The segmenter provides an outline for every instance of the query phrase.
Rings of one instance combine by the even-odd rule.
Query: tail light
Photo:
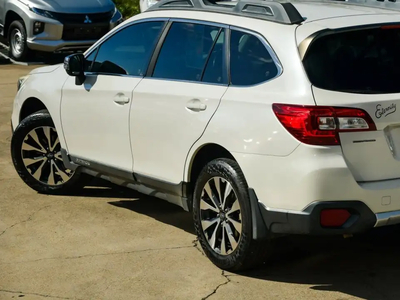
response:
[[[282,124],[295,138],[304,143],[314,145],[340,145],[339,132],[371,131],[375,131],[376,127],[370,116],[364,110],[353,108],[328,107],[322,106],[303,106],[280,104],[273,104],[273,110],[279,120]]]

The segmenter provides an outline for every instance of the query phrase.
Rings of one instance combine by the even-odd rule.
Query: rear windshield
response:
[[[316,39],[310,46],[303,61],[305,69],[312,84],[319,88],[337,91],[356,93],[366,93],[370,94],[383,93],[400,93],[400,26],[387,26],[371,29],[356,30],[326,35]]]

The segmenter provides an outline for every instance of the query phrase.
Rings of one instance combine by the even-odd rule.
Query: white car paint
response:
[[[141,174],[165,181],[178,184],[182,181],[182,174],[188,151],[196,141],[203,133],[209,121],[217,109],[221,99],[228,87],[223,86],[155,79],[143,79],[134,91],[132,108],[130,118],[131,137],[134,160],[134,170]],[[187,108],[197,104],[205,105],[205,110],[195,112]]]
[[[375,213],[379,213],[400,210],[400,172],[398,167],[400,156],[391,154],[385,136],[385,129],[390,128],[389,133],[397,136],[398,112],[382,121],[375,118],[374,113],[378,102],[399,104],[400,95],[371,96],[346,94],[321,90],[312,87],[305,73],[297,46],[317,31],[329,28],[337,28],[362,24],[400,21],[400,14],[376,9],[355,8],[347,9],[345,13],[334,5],[327,5],[322,15],[316,12],[321,8],[318,4],[296,4],[307,18],[302,26],[290,26],[248,18],[244,19],[238,16],[189,11],[167,11],[145,12],[131,18],[97,43],[92,48],[120,28],[139,19],[162,17],[180,18],[221,23],[230,26],[239,26],[257,33],[266,39],[277,56],[283,69],[282,75],[272,80],[252,87],[224,87],[164,80],[117,77],[113,79],[99,76],[99,87],[91,90],[74,86],[74,79],[67,76],[62,68],[55,68],[50,74],[31,74],[16,96],[12,120],[14,128],[19,124],[19,113],[24,101],[32,97],[40,99],[50,111],[60,136],[62,146],[72,154],[122,169],[173,183],[190,180],[191,163],[197,151],[207,144],[217,144],[228,150],[238,162],[244,173],[248,185],[255,190],[260,201],[265,207],[278,210],[300,212],[313,201],[361,200]],[[287,103],[305,105],[326,105],[360,107],[366,110],[374,120],[378,131],[372,132],[341,134],[342,146],[311,146],[298,142],[279,122],[271,108],[273,103]],[[206,111],[194,113],[185,109],[186,103],[195,97],[208,106]],[[130,106],[117,106],[112,97],[122,91],[132,99]],[[377,139],[375,145],[354,145],[354,139]],[[64,87],[63,98],[61,105],[61,91]],[[398,137],[393,143],[400,144]]]
[[[65,137],[69,153],[77,157],[108,165],[115,168],[126,171],[132,171],[133,161],[130,140],[129,118],[131,110],[133,90],[140,81],[141,77],[124,77],[104,75],[95,76],[90,74],[84,84],[80,85],[75,85],[75,78],[69,77],[63,87],[63,93],[61,107],[61,117],[62,127]]]

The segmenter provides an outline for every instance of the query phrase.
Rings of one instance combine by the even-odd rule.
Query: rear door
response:
[[[228,86],[225,47],[225,29],[221,25],[203,24],[181,20],[173,22],[160,50],[152,75],[143,79],[134,90],[132,108],[130,116],[130,126],[132,149],[135,162],[134,171],[138,179],[142,175],[176,184],[180,183],[183,178],[184,166],[188,152],[192,146],[202,135],[209,121],[216,110]]]
[[[356,180],[361,182],[393,179],[400,178],[400,25],[383,26],[379,25],[373,28],[345,31],[320,37],[312,43],[304,59],[306,71],[313,85],[313,91],[317,105],[351,107],[360,108],[369,114],[377,129],[359,132],[340,132],[341,145],[345,159]]]

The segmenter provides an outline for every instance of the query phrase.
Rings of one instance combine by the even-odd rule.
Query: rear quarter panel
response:
[[[310,84],[307,78],[299,56],[295,38],[295,32],[296,26],[281,25],[270,22],[257,21],[246,29],[256,32],[263,36],[273,49],[283,69],[282,74],[274,79],[258,85],[243,87],[230,86],[225,94],[217,111],[211,120],[205,132],[192,148],[188,156],[185,171],[185,180],[188,180],[189,164],[198,149],[207,144],[212,143],[220,145],[232,153],[264,155],[265,156],[289,156],[298,146],[300,142],[290,135],[277,119],[272,109],[272,103],[285,103],[309,105],[315,105]]]

